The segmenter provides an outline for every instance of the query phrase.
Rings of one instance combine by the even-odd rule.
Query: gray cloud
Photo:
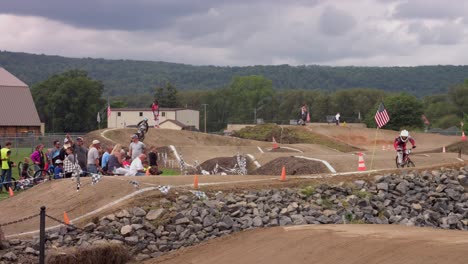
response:
[[[332,6],[327,6],[321,15],[319,19],[319,25],[321,32],[327,35],[335,36],[344,34],[351,30],[355,26],[356,22],[353,16]]]
[[[410,24],[408,28],[409,33],[415,34],[418,38],[420,44],[427,45],[439,44],[442,45],[453,45],[457,44],[461,42],[463,38],[463,29],[459,25],[455,25],[451,23],[445,23],[445,24],[432,27],[429,27],[424,24],[419,22]]]
[[[410,1],[404,1],[399,3],[395,8],[394,17],[398,18],[413,19],[421,18],[426,19],[451,19],[460,17],[464,17],[466,15],[467,7],[466,1],[454,0],[447,0],[443,1],[439,0],[412,0]]]

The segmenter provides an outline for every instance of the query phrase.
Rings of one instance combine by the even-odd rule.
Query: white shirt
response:
[[[137,158],[133,160],[130,166],[129,172],[125,175],[128,176],[135,176],[138,172],[138,170],[143,170],[144,168],[142,164],[142,162],[140,158]]]
[[[340,116],[339,112],[337,115],[336,113],[335,119],[338,120],[339,120]]]

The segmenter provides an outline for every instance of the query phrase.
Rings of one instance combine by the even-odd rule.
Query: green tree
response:
[[[448,94],[452,102],[457,109],[458,110],[456,114],[461,118],[465,115],[463,114],[468,114],[468,80],[465,80],[464,84],[457,85],[449,89],[449,90]]]
[[[104,88],[101,82],[89,78],[85,71],[71,70],[58,75],[55,75],[44,81],[33,86],[31,90],[40,117],[45,123],[46,131],[51,132],[86,132],[97,128],[96,114],[106,107],[105,100],[101,99],[102,93]]]
[[[154,98],[158,100],[160,106],[163,107],[174,108],[179,106],[178,103],[178,98],[177,96],[178,92],[175,86],[170,83],[171,82],[166,82],[164,87],[157,87],[155,90]]]

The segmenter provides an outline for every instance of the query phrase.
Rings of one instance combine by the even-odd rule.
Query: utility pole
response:
[[[206,128],[207,114],[207,110],[206,108],[208,104],[202,104],[204,107],[204,130],[205,134],[207,132]]]
[[[255,107],[254,110],[254,123],[252,124],[256,124],[256,113],[257,109]]]

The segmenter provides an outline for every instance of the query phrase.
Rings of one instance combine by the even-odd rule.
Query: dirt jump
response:
[[[261,229],[235,234],[172,253],[146,263],[319,263],[466,263],[466,256],[460,254],[468,243],[467,235],[449,231],[395,226],[360,225],[312,226]],[[358,172],[358,152],[343,152],[318,144],[278,144],[278,148],[271,143],[193,132],[150,128],[144,142],[147,147],[155,146],[171,160],[166,165],[178,171],[181,156],[189,167],[198,164],[210,171],[217,165],[232,168],[239,165],[235,158],[239,154],[247,158],[247,176],[236,173],[229,175],[200,175],[200,186],[206,190],[213,188],[239,191],[250,188],[279,188],[294,184],[298,186],[307,178],[321,177],[325,179],[338,182],[355,180],[362,176],[345,176]],[[70,180],[55,180],[41,184],[0,202],[2,209],[0,224],[39,213],[40,206],[46,206],[49,215],[60,219],[65,211],[73,223],[83,225],[92,219],[101,217],[147,197],[164,197],[156,188],[161,185],[171,186],[177,191],[191,190],[193,183],[193,175],[179,175],[169,176],[162,175],[142,177],[105,176],[97,185],[91,185],[91,179],[84,177],[80,191],[76,192],[76,185]],[[395,170],[395,152],[391,144],[398,133],[393,131],[323,125],[303,128],[344,143],[363,149],[366,170],[381,173],[386,170]],[[459,137],[420,133],[411,133],[418,145],[411,157],[418,168],[443,166],[461,163],[468,159],[468,154],[452,152],[442,153],[441,148],[459,142]],[[127,148],[134,129],[104,129],[86,134],[85,141],[88,143],[95,139],[101,140],[102,145],[118,143]],[[37,235],[38,219],[32,219],[17,225],[10,225],[2,228],[7,237],[30,236]],[[278,181],[283,165],[290,181],[282,186]],[[52,227],[57,224],[49,221],[46,227]],[[139,182],[139,189],[131,182]]]

